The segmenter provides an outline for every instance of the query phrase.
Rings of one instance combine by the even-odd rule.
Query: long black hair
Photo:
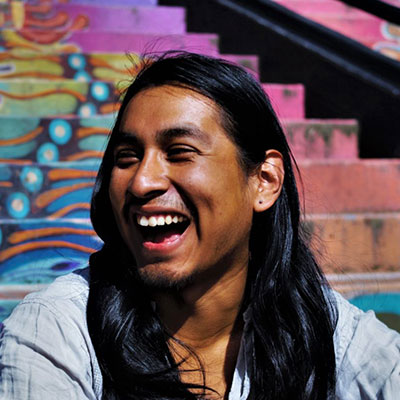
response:
[[[92,200],[91,217],[94,228],[104,242],[104,247],[90,258],[90,287],[87,316],[89,330],[103,376],[103,398],[108,399],[194,399],[198,397],[190,389],[197,386],[181,382],[179,375],[179,366],[175,363],[168,346],[169,338],[144,288],[136,277],[134,259],[124,244],[113,216],[108,191],[113,163],[113,149],[118,140],[121,118],[129,102],[137,93],[148,88],[167,85],[189,88],[211,99],[219,106],[224,127],[238,148],[243,168],[249,173],[264,161],[266,149],[276,149],[283,155],[285,174],[282,191],[277,201],[269,210],[254,215],[250,239],[249,273],[244,301],[249,319],[246,333],[253,344],[252,362],[247,367],[251,372],[251,394],[253,399],[334,399],[335,381],[335,361],[333,336],[336,320],[335,310],[328,297],[329,289],[308,247],[300,226],[300,208],[291,153],[281,127],[265,93],[252,76],[239,66],[222,60],[190,53],[170,53],[147,62],[126,92],[99,171]]]

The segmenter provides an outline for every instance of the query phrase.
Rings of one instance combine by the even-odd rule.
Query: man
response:
[[[399,387],[399,337],[370,316],[364,314],[330,291],[302,237],[299,226],[299,204],[289,149],[276,117],[259,85],[241,68],[219,60],[192,54],[170,54],[146,65],[126,93],[103,159],[93,196],[91,215],[94,228],[104,242],[104,247],[90,258],[90,277],[87,270],[57,280],[46,292],[32,296],[23,302],[5,325],[2,354],[3,382],[1,390],[14,398],[195,399],[320,399],[393,398]],[[370,336],[378,331],[380,342],[371,346]],[[21,367],[23,358],[32,360],[32,366]],[[22,318],[30,328],[19,332]],[[45,340],[50,332],[55,345]]]

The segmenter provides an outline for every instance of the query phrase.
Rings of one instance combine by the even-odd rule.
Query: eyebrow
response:
[[[164,129],[156,132],[156,140],[159,144],[163,145],[167,144],[173,140],[179,138],[193,138],[198,140],[206,145],[210,145],[210,139],[208,135],[202,130],[192,126],[182,126],[178,127]],[[125,144],[132,145],[137,145],[141,142],[138,138],[135,132],[120,131],[118,141],[116,145],[117,146]]]
[[[210,137],[202,130],[192,126],[182,126],[180,127],[176,127],[163,130],[156,132],[156,139],[160,144],[164,145],[171,141],[175,139],[182,138],[193,138],[201,142],[206,145],[210,145]]]

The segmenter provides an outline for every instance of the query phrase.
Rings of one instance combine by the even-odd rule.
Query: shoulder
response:
[[[338,313],[338,318],[334,336],[337,374],[337,398],[349,400],[364,399],[394,399],[396,393],[400,393],[400,334],[388,328],[377,319],[373,311],[364,312],[351,304],[339,294],[334,291],[334,300]]]
[[[23,299],[17,308],[17,310],[22,307],[39,305],[57,315],[62,314],[64,318],[76,313],[78,309],[82,311],[79,315],[84,317],[86,308],[89,291],[89,268],[83,268],[58,278],[46,288],[28,295]]]
[[[24,332],[30,332],[35,325],[43,323],[48,323],[48,329],[59,329],[60,326],[69,327],[72,333],[77,328],[81,329],[86,327],[86,309],[89,292],[89,268],[85,268],[73,272],[58,278],[47,287],[39,291],[31,293],[22,300],[12,313],[11,316],[4,321],[5,328],[20,324],[21,320],[25,321]],[[32,321],[32,325],[28,324]]]
[[[5,320],[1,337],[0,358],[0,394],[6,394],[11,398],[25,398],[25,390],[34,393],[37,397],[48,398],[55,393],[60,393],[57,398],[65,398],[60,394],[74,393],[80,398],[95,398],[95,393],[100,391],[101,385],[101,376],[88,330],[86,320],[86,308],[89,290],[89,273],[88,268],[71,273],[57,279],[45,289],[29,295],[18,305],[9,318]],[[10,397],[14,392],[19,394],[15,397]]]

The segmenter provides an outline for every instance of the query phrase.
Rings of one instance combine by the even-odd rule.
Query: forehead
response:
[[[144,133],[149,133],[155,130],[165,130],[174,127],[186,127],[196,129],[200,129],[206,132],[213,132],[222,131],[226,135],[227,133],[222,125],[222,113],[220,107],[212,100],[200,94],[189,88],[176,87],[167,85],[142,90],[131,99],[130,99],[121,118],[120,131],[133,134]]]

